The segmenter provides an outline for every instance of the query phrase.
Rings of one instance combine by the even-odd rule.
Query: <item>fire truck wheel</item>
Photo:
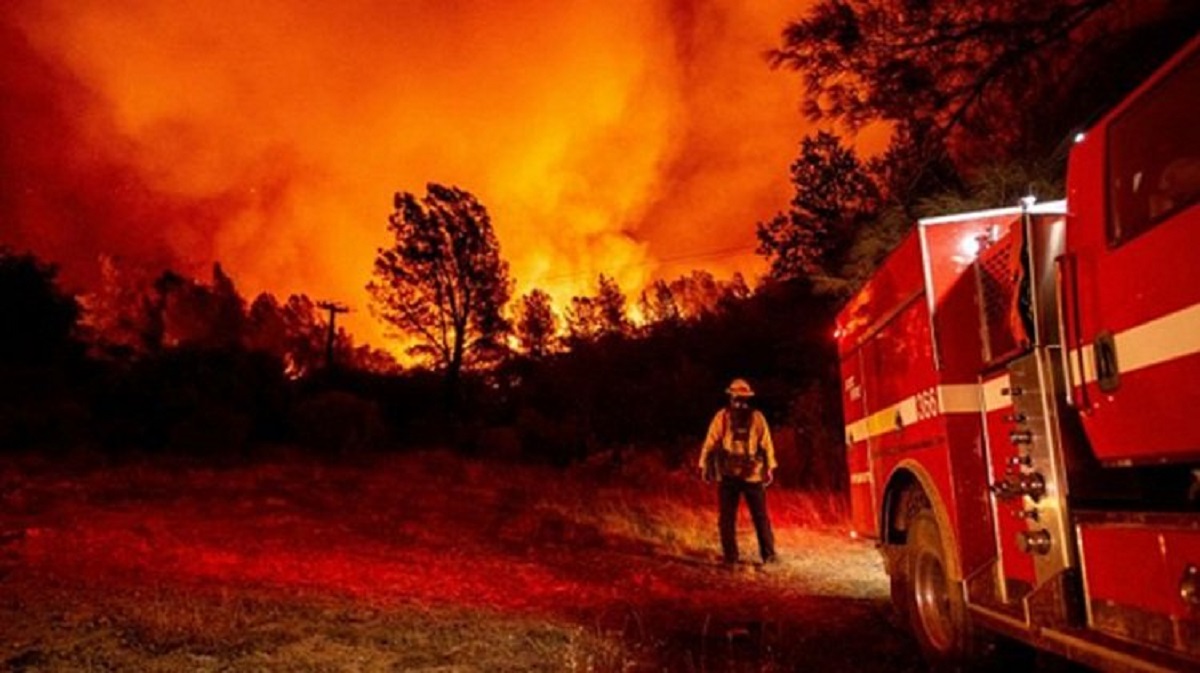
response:
[[[907,559],[904,555],[904,549],[901,548],[892,553],[900,554],[900,558],[896,560],[894,568],[889,577],[891,601],[900,625],[907,624],[911,589],[906,566]]]
[[[960,593],[955,590],[948,571],[946,553],[935,516],[931,510],[923,510],[915,515],[909,526],[905,552],[907,569],[908,599],[907,609],[910,625],[928,660],[937,669],[953,669],[968,662],[976,657],[975,642],[966,608]]]

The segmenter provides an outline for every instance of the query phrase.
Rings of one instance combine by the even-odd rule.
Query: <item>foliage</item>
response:
[[[739,298],[744,285],[738,282],[718,283],[709,274],[697,273],[685,278],[690,288],[705,286],[711,291],[709,309],[695,317],[652,323],[631,336],[573,341],[571,350],[536,362],[516,361],[506,364],[490,380],[488,401],[501,407],[491,414],[492,422],[515,424],[527,457],[558,463],[577,461],[607,450],[640,452],[648,446],[670,447],[669,461],[688,462],[715,409],[724,403],[723,389],[734,376],[750,377],[760,394],[756,399],[781,434],[813,416],[792,416],[793,397],[818,385],[824,391],[830,373],[829,302],[813,296],[802,283],[770,283],[750,296]],[[811,430],[799,452],[841,457],[841,441],[826,441],[837,434],[836,403],[833,415],[819,413],[820,423],[834,428],[827,432]],[[784,474],[794,474],[800,463],[793,460]],[[830,464],[828,459],[817,458],[819,465]],[[659,283],[660,293],[672,283]]]
[[[516,334],[522,350],[532,358],[542,358],[552,352],[556,336],[558,319],[553,309],[551,297],[544,291],[536,288],[521,298],[520,306],[515,326]]]
[[[1083,27],[1095,21],[1109,21],[1117,0],[1065,0],[1057,3],[1038,0],[1008,0],[996,3],[950,3],[921,0],[823,0],[807,16],[786,26],[782,45],[771,53],[773,63],[801,71],[807,96],[805,111],[812,120],[833,119],[855,130],[876,121],[925,123],[939,140],[961,130],[989,135],[994,141],[1012,140],[1012,115],[1068,70],[1073,55],[1082,48]]]
[[[191,347],[205,349],[229,348],[241,342],[245,323],[245,304],[231,280],[218,263],[213,266],[211,283],[206,284],[172,274],[164,274],[159,285],[162,296],[163,347]]]
[[[845,147],[837,136],[823,131],[803,139],[799,158],[791,165],[791,178],[795,191],[788,211],[758,225],[759,252],[770,259],[772,276],[778,279],[798,278],[839,279],[846,255],[860,229],[878,215],[880,208],[880,192],[853,150]]]
[[[740,274],[736,274],[728,281],[717,280],[710,272],[702,270],[694,270],[689,274],[668,282],[670,295],[678,310],[680,318],[686,321],[694,321],[717,314],[733,303],[749,298],[751,291]]]
[[[835,121],[854,131],[876,122],[890,123],[918,141],[917,147],[926,158],[936,158],[940,148],[947,148],[961,167],[979,161],[1007,161],[1017,158],[1048,158],[1070,131],[1146,75],[1146,65],[1159,61],[1200,28],[1200,7],[1186,0],[1009,0],[987,3],[956,3],[921,0],[821,0],[802,18],[786,25],[780,46],[769,54],[773,64],[801,71],[809,119]]]
[[[600,273],[597,282],[597,292],[595,300],[600,327],[600,336],[625,336],[630,333],[632,326],[628,316],[626,304],[626,298],[615,279]]]
[[[135,449],[225,460],[244,456],[251,442],[278,441],[286,437],[286,410],[289,396],[281,362],[267,354],[234,348],[223,350],[182,347],[137,360],[125,366],[110,366],[107,371],[108,379],[96,387],[91,405],[97,415],[97,439],[116,452]]]
[[[669,284],[661,279],[654,282],[650,287],[642,291],[639,304],[644,323],[648,326],[663,325],[673,326],[678,325],[682,318],[680,309]]]
[[[0,305],[6,313],[0,324],[0,453],[31,447],[69,446],[78,442],[86,426],[88,413],[78,390],[88,377],[83,346],[78,337],[78,319],[80,308],[75,297],[58,288],[56,268],[40,261],[31,255],[0,248]]]
[[[57,268],[41,262],[31,255],[18,253],[0,247],[0,303],[6,314],[0,325],[0,363],[35,364],[60,361],[77,353],[76,325],[81,309],[75,298],[61,291],[56,284]]]
[[[553,347],[554,313],[548,294],[535,291],[524,297],[516,323],[525,350],[537,357],[511,358],[494,368],[466,370],[458,410],[446,410],[435,395],[444,375],[420,369],[383,373],[322,366],[326,323],[316,302],[301,294],[282,302],[265,293],[246,304],[219,266],[208,283],[167,271],[157,274],[112,263],[107,296],[88,301],[90,336],[114,346],[97,350],[92,373],[73,372],[70,381],[81,390],[79,397],[39,403],[30,415],[0,417],[0,434],[7,438],[46,437],[51,418],[113,452],[150,451],[225,462],[255,457],[266,445],[294,441],[322,454],[377,448],[394,439],[397,446],[448,445],[490,453],[500,450],[558,464],[574,463],[613,450],[627,456],[660,446],[669,465],[688,461],[730,377],[749,376],[761,392],[758,399],[782,437],[788,434],[793,397],[824,373],[827,309],[797,286],[768,285],[752,293],[739,276],[725,282],[701,271],[654,285],[660,319],[635,332],[630,326],[623,293],[610,277],[597,278],[596,295],[576,304],[592,307],[588,323],[596,338],[577,341],[569,351]],[[370,353],[337,334],[338,360],[361,367]],[[840,445],[802,447],[806,453],[840,452]]]
[[[801,71],[807,116],[856,133],[870,125],[883,125],[893,133],[888,149],[862,166],[825,133],[805,139],[792,174],[798,193],[789,211],[759,225],[760,252],[770,257],[774,277],[809,277],[817,290],[848,294],[866,277],[919,216],[1014,204],[1029,192],[1043,199],[1061,196],[1067,143],[1074,130],[1114,103],[1200,27],[1200,5],[1184,0],[1066,0],[1048,3],[1037,0],[1008,0],[992,3],[936,3],[925,0],[821,0],[783,30],[781,45],[770,54],[772,64]]]
[[[394,201],[395,210],[389,218],[389,229],[395,240],[391,247],[379,250],[374,265],[374,280],[368,285],[378,317],[418,341],[411,351],[429,359],[445,372],[450,391],[455,395],[461,370],[467,365],[492,359],[501,348],[508,327],[501,313],[512,291],[507,262],[503,261],[488,213],[473,195],[460,189],[430,183],[423,199],[407,192],[396,193]]]
[[[573,297],[566,315],[568,342],[574,348],[603,339],[625,337],[632,334],[632,325],[627,312],[627,299],[614,279],[601,273],[597,279],[596,294],[592,296]]]
[[[297,404],[291,420],[295,435],[303,445],[316,450],[322,455],[339,456],[362,452],[378,446],[384,435],[384,427],[378,402],[341,390],[330,390],[317,393]]]
[[[306,295],[291,295],[282,306],[272,294],[262,292],[252,303],[247,318],[246,345],[249,349],[273,354],[283,361],[287,374],[293,378],[308,376],[326,366],[327,352],[328,324],[319,305]],[[353,366],[360,366],[356,359],[353,343],[348,334],[340,329],[334,334],[334,357],[337,362]]]
[[[307,377],[326,367],[329,318],[318,302],[303,294],[292,294],[282,303],[271,293],[261,293],[247,306],[231,278],[219,264],[213,266],[212,280],[206,283],[168,270],[159,272],[110,257],[101,258],[101,280],[96,290],[83,297],[84,314],[83,325],[93,355],[101,359],[123,361],[157,357],[174,348],[213,350],[243,349],[270,354],[281,362],[291,378]],[[346,331],[339,327],[333,335],[333,360],[343,367],[383,372],[399,370],[395,359],[383,351],[355,343]]]
[[[162,301],[155,287],[153,274],[150,270],[140,266],[129,264],[109,255],[101,255],[100,260],[100,280],[97,286],[82,299],[84,310],[83,323],[94,354],[104,357],[127,358],[161,349],[162,335],[161,319]]]
[[[600,324],[599,311],[594,298],[585,296],[576,296],[571,299],[571,304],[566,310],[567,343],[573,348],[595,341],[600,337]]]
[[[916,209],[920,217],[990,208],[1000,205],[1016,205],[1024,196],[1031,195],[1041,200],[1059,199],[1065,197],[1063,175],[1057,163],[1048,161],[1022,163],[1014,162],[985,164],[968,173],[965,188],[961,191],[938,193],[918,201]]]

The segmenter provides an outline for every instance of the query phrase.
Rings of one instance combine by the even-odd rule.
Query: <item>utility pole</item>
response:
[[[351,310],[347,306],[339,302],[325,301],[319,301],[316,306],[329,312],[327,339],[326,348],[326,366],[328,370],[332,370],[334,366],[334,343],[336,331],[336,315],[347,313]]]

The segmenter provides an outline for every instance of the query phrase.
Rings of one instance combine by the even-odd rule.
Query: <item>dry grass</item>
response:
[[[3,664],[5,670],[77,671],[356,671],[559,671],[614,670],[624,667],[620,647],[575,625],[476,610],[365,607],[354,602],[328,597],[241,588],[235,592],[213,592],[204,588],[155,584],[124,592],[103,592],[91,587],[56,585],[24,576],[17,594],[6,592]],[[23,603],[16,611],[13,600]]]
[[[0,670],[82,670],[521,671],[783,670],[802,657],[827,669],[861,653],[851,639],[843,652],[810,637],[889,626],[882,608],[886,584],[874,553],[844,538],[836,499],[772,489],[771,506],[785,563],[769,572],[722,573],[716,566],[715,495],[711,487],[640,457],[618,469],[603,465],[563,471],[479,461],[435,452],[332,465],[296,460],[232,469],[156,464],[73,470],[47,464],[9,464],[0,471]],[[871,663],[861,670],[900,670],[915,657],[903,638],[888,632],[877,647],[902,664]],[[742,522],[744,548],[754,548],[748,522]]]

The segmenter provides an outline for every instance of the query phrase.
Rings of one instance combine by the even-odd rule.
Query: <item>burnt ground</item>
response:
[[[0,670],[102,670],[489,671],[494,670],[705,671],[921,671],[917,647],[895,624],[886,596],[887,584],[876,551],[844,534],[831,498],[773,489],[771,507],[783,562],[767,569],[748,562],[731,571],[716,564],[715,497],[710,487],[656,466],[636,466],[632,471],[580,470],[565,472],[469,460],[434,452],[331,466],[291,459],[263,465],[222,469],[160,464],[66,469],[51,463],[12,462],[0,470]],[[741,521],[743,551],[755,548],[747,520]]]

